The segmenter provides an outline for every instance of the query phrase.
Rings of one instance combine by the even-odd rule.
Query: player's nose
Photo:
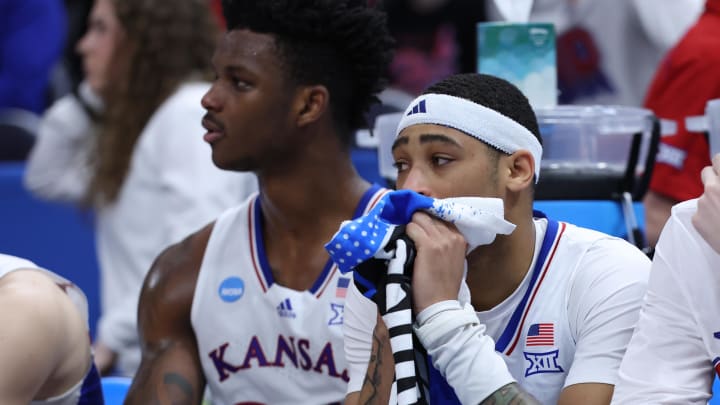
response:
[[[421,168],[414,167],[410,169],[405,177],[403,182],[401,186],[402,189],[406,189],[414,191],[425,196],[434,197],[431,186],[431,183]]]

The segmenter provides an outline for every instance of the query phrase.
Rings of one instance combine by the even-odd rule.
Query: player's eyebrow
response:
[[[453,138],[443,134],[434,134],[431,133],[427,134],[421,134],[418,141],[422,144],[437,142],[443,143],[454,147],[461,148],[461,145]],[[410,142],[407,136],[399,136],[394,142],[391,148],[391,152],[401,145],[406,145]]]

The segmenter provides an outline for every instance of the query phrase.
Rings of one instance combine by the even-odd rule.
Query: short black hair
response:
[[[424,92],[426,95],[430,93],[448,95],[462,98],[491,109],[515,121],[529,130],[538,140],[542,146],[542,141],[536,116],[526,96],[515,86],[509,82],[498,77],[485,74],[473,73],[464,73],[450,76],[428,87]]]
[[[223,0],[222,5],[228,31],[242,29],[273,36],[281,58],[287,69],[290,79],[299,84],[321,84],[327,87],[330,94],[330,107],[335,125],[345,146],[351,144],[353,131],[366,126],[365,114],[373,103],[378,102],[377,94],[387,85],[394,41],[389,33],[385,14],[380,8],[367,6],[367,0]]]

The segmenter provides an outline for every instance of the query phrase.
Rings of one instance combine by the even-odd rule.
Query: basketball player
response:
[[[259,180],[260,193],[160,255],[146,279],[140,299],[139,326],[143,349],[142,363],[129,392],[127,404],[170,403],[200,403],[206,385],[215,403],[324,404],[343,401],[348,379],[342,341],[343,306],[350,279],[336,271],[323,247],[342,220],[363,214],[385,191],[364,181],[353,168],[349,149],[354,131],[363,124],[364,114],[384,84],[392,43],[387,31],[384,14],[366,5],[366,0],[224,0],[223,9],[228,29],[212,57],[217,79],[201,101],[207,112],[203,120],[214,163],[223,169],[255,172]]]
[[[471,298],[457,297],[463,278],[466,248],[465,240],[455,227],[418,210],[405,230],[417,247],[412,284],[416,334],[431,359],[435,370],[430,370],[431,403],[477,403],[609,404],[619,364],[636,322],[651,263],[645,255],[626,241],[533,213],[533,189],[539,175],[542,147],[536,118],[526,98],[516,87],[501,79],[481,74],[463,74],[450,77],[432,86],[407,108],[392,149],[398,173],[397,186],[436,198],[466,196],[502,198],[505,218],[517,226],[510,235],[498,235],[493,243],[476,248],[467,257],[467,283]],[[393,380],[393,358],[382,317],[378,323],[376,304],[358,292],[354,283],[347,298],[345,316],[346,351],[350,364],[349,402],[387,403]]]
[[[704,168],[701,173],[705,191],[701,197],[677,204],[672,209],[670,218],[661,232],[654,256],[647,292],[638,323],[620,368],[619,382],[612,401],[617,404],[660,403],[706,404],[712,395],[713,374],[720,374],[720,295],[718,291],[720,278],[720,154],[713,157],[713,166]]]
[[[103,398],[100,377],[93,363],[89,335],[87,300],[79,288],[56,274],[38,267],[30,261],[12,256],[0,254],[0,326],[0,401],[4,405],[46,404],[51,405],[103,405]]]

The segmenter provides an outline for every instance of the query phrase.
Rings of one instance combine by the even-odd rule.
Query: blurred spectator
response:
[[[49,82],[51,71],[60,58],[64,43],[66,26],[64,6],[62,0],[0,0],[0,109],[16,108],[41,113],[46,108]]]
[[[384,0],[384,6],[388,15],[388,23],[391,34],[397,41],[395,56],[391,65],[391,86],[414,96],[420,94],[425,87],[453,73],[466,72],[474,72],[476,68],[476,24],[485,20],[485,1],[481,0]]]
[[[54,87],[52,97],[53,101],[76,89],[83,78],[84,74],[82,66],[82,58],[76,50],[76,44],[86,31],[87,27],[88,16],[93,4],[93,0],[65,0],[65,5],[67,17],[67,41],[64,50],[62,64],[56,68],[54,76],[52,78]]]
[[[647,234],[650,245],[654,246],[662,228],[669,217],[672,206],[681,201],[698,197],[704,190],[699,176],[702,168],[710,164],[708,141],[701,133],[690,133],[685,126],[685,118],[689,116],[702,115],[709,100],[720,97],[720,75],[717,70],[720,65],[720,0],[708,0],[703,14],[697,22],[667,56],[654,78],[645,103],[659,117],[676,121],[678,134],[662,138],[649,191],[644,200],[645,205]]]
[[[557,47],[559,98],[560,104],[614,104],[640,106],[651,77],[664,53],[673,46],[701,11],[703,0],[613,0],[600,2],[592,0],[534,0],[530,15],[530,21],[553,23],[557,34]],[[502,20],[500,14],[493,1],[489,3],[488,15],[491,20]]]
[[[219,171],[212,163],[210,149],[203,141],[201,96],[209,89],[208,74],[218,30],[206,0],[96,0],[91,12],[87,32],[77,47],[83,58],[86,79],[77,95],[70,94],[56,102],[46,114],[40,126],[38,142],[30,157],[25,182],[31,191],[45,198],[89,205],[97,211],[96,239],[101,272],[101,315],[94,357],[102,373],[107,373],[115,366],[119,374],[134,374],[140,359],[136,321],[138,295],[145,275],[155,257],[166,247],[212,220],[223,210],[240,202],[257,187],[254,175]]]

